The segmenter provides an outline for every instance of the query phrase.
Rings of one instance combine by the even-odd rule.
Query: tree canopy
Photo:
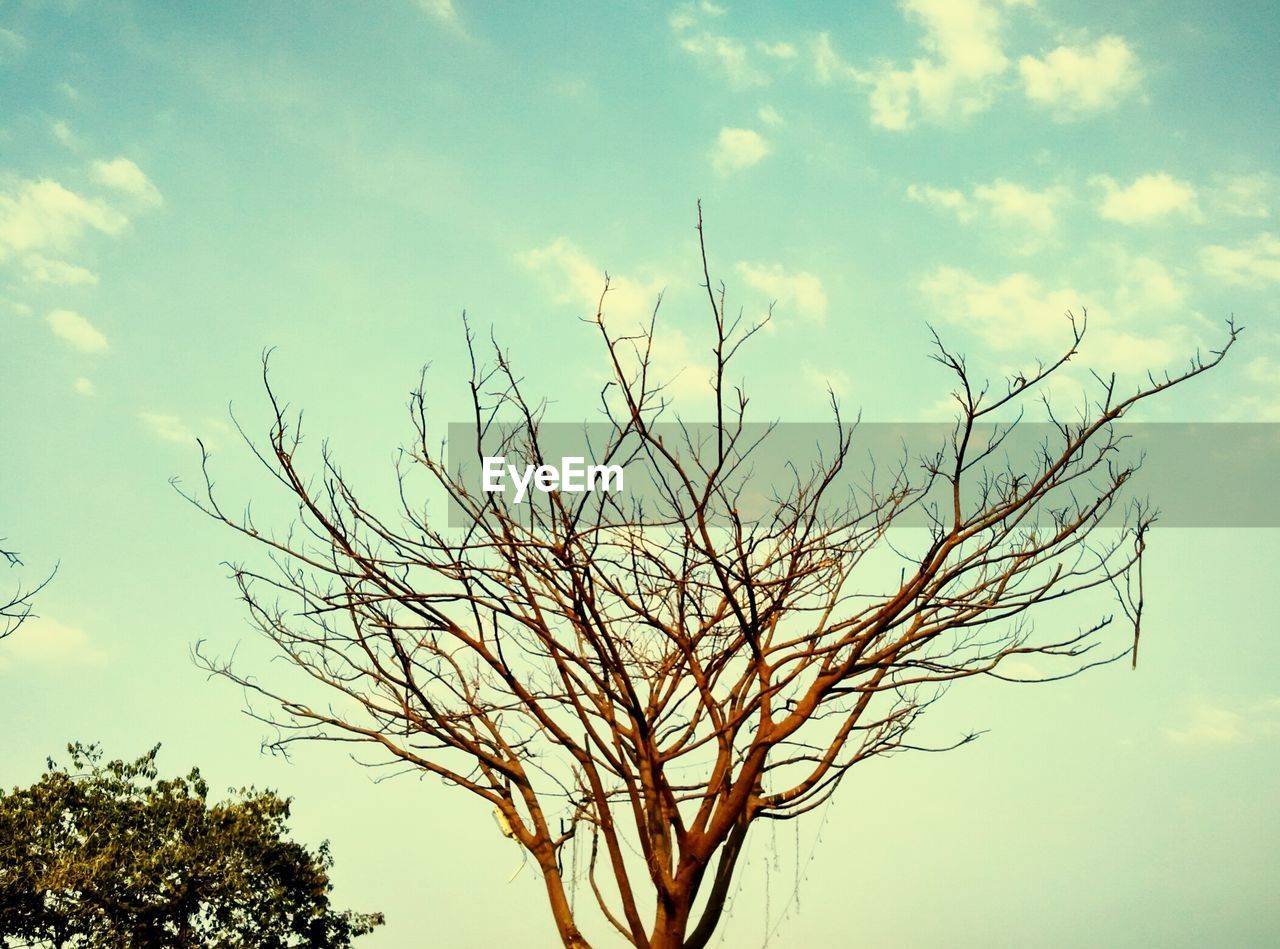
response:
[[[48,770],[35,785],[0,794],[0,934],[9,946],[182,947],[345,947],[383,922],[381,915],[336,910],[329,904],[331,858],[326,841],[313,851],[287,837],[290,801],[269,790],[241,789],[225,802],[209,803],[207,783],[196,768],[183,777],[159,778],[156,763],[158,745],[133,762],[115,760],[105,764],[98,745],[69,744],[69,766],[48,762]]]

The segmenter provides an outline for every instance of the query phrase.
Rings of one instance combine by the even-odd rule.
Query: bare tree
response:
[[[32,599],[52,580],[53,572],[49,576],[32,588],[24,588],[20,583],[0,601],[0,641],[10,635],[32,615]],[[4,541],[0,538],[0,556],[10,568],[22,566],[22,562],[17,553],[2,546]]]
[[[1059,662],[1057,679],[1136,653],[1142,608],[1140,565],[1153,511],[1133,502],[1123,530],[1096,530],[1107,512],[1126,510],[1122,494],[1137,465],[1118,462],[1115,423],[1136,404],[1215,367],[1238,336],[1231,322],[1224,348],[1124,395],[1112,378],[1095,377],[1099,393],[1072,422],[1053,419],[1053,435],[1025,468],[990,472],[1010,425],[979,431],[1028,399],[1076,353],[1086,325],[1071,318],[1072,343],[1063,355],[996,390],[974,384],[964,361],[935,337],[935,358],[957,378],[958,420],[945,447],[918,466],[904,458],[881,486],[836,496],[857,435],[832,397],[831,444],[819,463],[793,466],[790,486],[773,497],[763,517],[743,515],[752,459],[769,448],[746,424],[748,400],[729,380],[730,363],[758,328],[726,317],[725,290],[711,281],[699,218],[707,307],[714,326],[714,424],[704,438],[694,426],[658,427],[673,414],[654,366],[655,321],[621,336],[606,321],[607,282],[593,320],[612,379],[600,395],[609,435],[593,452],[600,462],[642,462],[658,473],[655,493],[642,501],[605,494],[536,493],[522,506],[505,505],[449,469],[420,384],[409,403],[417,435],[400,471],[400,510],[389,520],[365,506],[326,449],[315,480],[299,466],[300,418],[278,400],[263,372],[273,414],[268,445],[253,450],[299,508],[299,522],[281,535],[229,514],[216,496],[204,456],[205,486],[195,504],[268,549],[276,569],[234,566],[234,575],[256,627],[317,687],[265,681],[197,651],[199,662],[246,689],[253,713],[279,727],[275,746],[313,738],[378,745],[387,760],[432,774],[489,802],[500,825],[536,861],[560,938],[567,947],[588,946],[581,922],[610,927],[637,947],[703,947],[718,926],[747,834],[761,820],[792,820],[826,801],[857,762],[913,747],[911,729],[949,683],[972,676],[1006,677],[1000,665],[1013,656]],[[495,345],[487,366],[468,327],[473,425],[466,451],[478,457],[514,454],[543,464],[544,405],[527,395],[508,355]],[[1128,630],[1115,642],[1109,616],[1078,629],[1046,633],[1026,620],[1043,605],[1093,589],[1116,595]],[[464,517],[454,529],[414,500],[413,474],[424,473]],[[863,585],[868,558],[888,548],[903,559],[889,589]],[[918,549],[908,552],[886,533],[909,509],[926,515]],[[569,897],[579,863],[589,911]]]

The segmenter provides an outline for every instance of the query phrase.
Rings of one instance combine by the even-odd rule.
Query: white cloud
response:
[[[76,664],[101,665],[108,659],[107,654],[90,639],[83,629],[65,624],[47,616],[33,616],[26,621],[18,631],[0,642],[0,668],[22,665]]]
[[[1245,702],[1235,702],[1231,706],[1198,702],[1192,707],[1188,722],[1182,728],[1170,728],[1165,731],[1167,739],[1176,744],[1188,746],[1234,745],[1280,736],[1280,696]]]
[[[1033,250],[1038,248],[1038,243],[1026,241],[1027,232],[1042,238],[1056,230],[1058,209],[1072,198],[1071,191],[1063,186],[1055,185],[1039,191],[1001,178],[990,183],[975,186],[969,197],[957,189],[944,189],[926,185],[909,185],[906,192],[908,199],[952,213],[963,223],[980,218],[1017,233],[1020,239],[1019,250]]]
[[[745,44],[728,36],[704,32],[683,37],[680,41],[681,48],[697,58],[720,69],[733,86],[740,88],[767,85],[770,81],[768,75],[757,68],[750,62]]]
[[[1059,46],[1041,58],[1028,55],[1021,58],[1019,67],[1025,94],[1029,100],[1050,110],[1058,120],[1067,121],[1114,108],[1138,90],[1143,75],[1137,56],[1121,36],[1105,35],[1089,46]]]
[[[73,150],[78,147],[78,141],[66,122],[61,120],[51,123],[51,131],[55,138],[65,147]]]
[[[1053,186],[1042,191],[1037,191],[1000,178],[990,184],[977,186],[974,190],[974,198],[987,206],[990,214],[996,222],[1009,226],[1025,227],[1042,234],[1048,233],[1057,227],[1056,209],[1070,198],[1069,190],[1061,186]]]
[[[756,45],[758,50],[768,57],[788,60],[796,58],[798,51],[794,44],[787,42],[778,42],[774,43],[758,42]]]
[[[7,309],[19,317],[24,318],[30,317],[33,312],[32,307],[25,303],[1,297],[0,298],[0,305]]]
[[[1122,249],[1117,249],[1114,258],[1116,274],[1119,282],[1115,295],[1117,313],[1127,314],[1147,312],[1168,313],[1182,308],[1186,301],[1188,289],[1185,283],[1167,269],[1161,262],[1149,256],[1133,255]]]
[[[605,269],[592,260],[571,241],[562,237],[547,245],[517,254],[517,261],[530,270],[550,277],[549,284],[556,288],[553,298],[556,302],[578,306],[583,314],[594,316],[605,285]],[[654,379],[668,382],[667,394],[696,398],[708,396],[711,367],[704,357],[693,353],[687,335],[677,329],[660,325],[653,340],[650,356]],[[609,289],[602,302],[606,324],[629,334],[638,323],[647,326],[666,281],[655,277],[642,280],[610,272]]]
[[[545,246],[517,254],[517,259],[526,269],[554,276],[552,284],[558,288],[554,298],[556,302],[573,304],[582,308],[584,315],[594,315],[605,287],[606,271],[566,238],[562,237]],[[603,304],[606,315],[631,320],[647,320],[662,293],[663,282],[656,279],[641,281],[615,274],[609,274],[609,290]]]
[[[711,153],[711,164],[717,174],[722,175],[748,168],[758,163],[770,153],[771,147],[768,141],[756,131],[749,129],[724,127],[720,131]]]
[[[458,21],[457,11],[452,0],[418,0],[419,8],[436,20],[449,25],[457,25]]]
[[[1271,205],[1277,190],[1276,177],[1265,172],[1246,175],[1226,176],[1219,178],[1211,194],[1214,205],[1223,212],[1232,216],[1264,219],[1271,217]]]
[[[689,4],[669,14],[668,24],[676,35],[681,48],[708,66],[721,72],[732,86],[739,88],[767,85],[770,81],[770,76],[751,62],[746,44],[738,39],[706,29],[697,30],[702,16],[717,18],[724,15],[726,8],[704,1],[696,5]],[[757,50],[767,57],[785,58],[785,47],[789,44],[774,44],[756,43]]]
[[[909,69],[886,63],[865,71],[844,64],[832,48],[827,34],[820,35],[815,54],[815,65],[819,81],[851,80],[869,88],[868,97],[872,123],[890,130],[905,130],[914,124],[916,112],[935,122],[970,116],[990,107],[998,91],[998,80],[1010,64],[1003,50],[1004,18],[999,8],[985,0],[902,0],[902,11],[921,22],[925,34],[920,42],[925,54],[913,60]]]
[[[74,387],[75,391],[80,394],[86,396],[92,396],[96,394],[96,387],[90,378],[84,377],[80,377],[75,380]]]
[[[1166,734],[1169,740],[1177,744],[1192,745],[1212,745],[1235,744],[1244,740],[1243,721],[1240,715],[1227,709],[1201,704],[1194,710],[1189,722],[1181,729],[1167,729]]]
[[[29,254],[24,256],[22,262],[26,278],[32,282],[67,286],[98,284],[98,275],[86,268],[63,261],[44,257],[38,254]]]
[[[1191,220],[1199,220],[1201,216],[1198,204],[1196,189],[1188,182],[1161,172],[1140,176],[1126,187],[1120,187],[1110,176],[1100,175],[1093,178],[1092,183],[1103,188],[1105,195],[1099,206],[1099,215],[1105,219],[1130,224],[1154,222],[1175,214]]]
[[[128,224],[127,218],[104,202],[86,199],[49,179],[18,181],[0,193],[0,260],[16,252],[65,248],[89,228],[112,236],[121,233]]]
[[[849,395],[851,389],[849,376],[845,371],[836,369],[820,369],[807,363],[804,367],[804,378],[813,386],[824,393],[829,390],[838,399],[846,399]]]
[[[1231,247],[1220,245],[1211,245],[1201,249],[1201,264],[1207,273],[1228,283],[1258,287],[1280,282],[1280,239],[1269,233],[1265,233]]]
[[[829,33],[824,31],[819,34],[814,44],[813,56],[815,77],[819,83],[829,84],[841,81],[856,81],[859,74],[857,70],[845,62],[834,49]]]
[[[786,124],[785,120],[779,112],[772,106],[768,105],[764,105],[758,110],[757,115],[760,120],[764,125],[772,127],[778,127]]]
[[[1103,289],[1048,285],[1027,272],[1016,272],[994,280],[985,280],[957,267],[939,267],[921,280],[920,289],[939,321],[966,328],[995,351],[1056,353],[1069,338],[1068,311],[1076,315],[1078,326],[1087,312],[1087,335],[1071,367],[1058,372],[1048,394],[1072,400],[1091,387],[1085,370],[1091,367],[1140,379],[1145,373],[1182,365],[1190,354],[1205,345],[1198,334],[1207,327],[1181,313],[1188,290],[1183,282],[1154,258],[1128,254],[1122,249],[1114,249],[1115,281]]]
[[[93,353],[106,351],[109,347],[105,335],[82,316],[72,310],[58,309],[48,313],[47,320],[54,333],[82,352]]]
[[[943,189],[928,185],[911,184],[906,190],[907,198],[916,202],[954,213],[961,222],[971,220],[976,212],[965,195],[961,191],[954,189]]]
[[[827,295],[818,275],[803,271],[788,272],[779,264],[754,264],[746,262],[738,262],[735,269],[747,285],[763,294],[778,305],[776,315],[786,318],[794,316],[806,321],[821,322],[825,320],[827,312]]]
[[[177,415],[148,412],[139,412],[139,417],[152,434],[163,440],[184,443],[193,443],[197,435]]]
[[[1046,344],[1061,342],[1066,331],[1067,321],[1064,314],[1068,311],[1080,312],[1081,298],[1077,291],[1066,289],[1049,290],[1027,273],[1014,273],[994,282],[984,282],[961,268],[943,266],[938,268],[923,279],[919,287],[941,320],[966,327],[995,349],[1003,350],[1017,347],[1025,343]]]
[[[6,28],[0,27],[0,64],[14,61],[20,57],[27,47],[27,40],[23,35]]]
[[[92,173],[95,180],[108,187],[135,197],[148,204],[158,206],[163,203],[162,196],[155,186],[135,163],[125,157],[118,157],[109,161],[98,160],[92,164]]]
[[[1251,381],[1266,385],[1280,387],[1280,364],[1268,356],[1257,356],[1246,365],[1245,374]]]

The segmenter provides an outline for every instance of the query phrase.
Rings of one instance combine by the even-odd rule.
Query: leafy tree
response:
[[[50,758],[47,773],[35,785],[0,794],[0,934],[10,946],[179,947],[344,947],[382,922],[382,915],[333,910],[329,901],[331,859],[326,842],[315,852],[287,838],[288,801],[271,792],[244,788],[224,803],[209,804],[207,783],[195,768],[187,776],[160,780],[155,763],[159,745],[132,763],[116,760],[104,765],[98,745],[70,744],[70,767],[60,767]]]

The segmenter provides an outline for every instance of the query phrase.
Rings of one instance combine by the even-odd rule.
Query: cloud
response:
[[[74,388],[77,393],[86,396],[92,396],[96,394],[96,387],[92,381],[86,377],[80,377],[75,380]]]
[[[1068,311],[1080,312],[1081,298],[1076,291],[1069,289],[1048,290],[1028,273],[1015,273],[993,282],[984,282],[961,268],[942,266],[921,280],[920,289],[943,321],[966,327],[995,349],[1006,350],[1028,342],[1042,344],[1061,341],[1067,324],[1064,314]]]
[[[65,147],[73,150],[77,148],[79,144],[77,139],[66,122],[61,120],[55,121],[51,124],[51,131],[55,138]]]
[[[1175,214],[1193,220],[1201,219],[1196,190],[1190,183],[1162,172],[1140,176],[1126,187],[1120,187],[1111,177],[1103,175],[1095,176],[1090,182],[1104,189],[1105,193],[1098,210],[1102,218],[1126,224],[1151,223]]]
[[[594,315],[605,285],[605,270],[568,239],[561,237],[547,245],[516,254],[518,262],[531,271],[550,276],[549,284],[556,288],[552,298],[558,303],[575,305],[585,312]],[[686,334],[675,328],[660,327],[653,340],[650,356],[654,378],[668,382],[667,393],[687,397],[705,397],[710,391],[708,387],[712,372],[705,358],[693,352]],[[610,273],[608,292],[602,301],[606,324],[631,332],[636,324],[647,326],[666,281],[655,277],[643,280]]]
[[[1028,55],[1019,60],[1019,69],[1025,95],[1032,102],[1048,109],[1059,121],[1069,121],[1114,108],[1138,90],[1142,77],[1142,71],[1137,57],[1123,37],[1107,34],[1088,46],[1059,46],[1041,58]]]
[[[809,322],[824,322],[827,312],[827,296],[820,278],[814,274],[803,271],[788,272],[779,264],[754,264],[746,262],[738,262],[735,269],[747,285],[763,294],[778,305],[784,317],[794,316]]]
[[[913,201],[953,213],[963,222],[974,218],[976,211],[963,192],[955,189],[943,189],[928,185],[911,184],[906,190],[907,197]]]
[[[0,261],[14,253],[47,249],[63,249],[90,229],[109,235],[118,235],[129,224],[126,217],[102,201],[87,199],[49,179],[18,181],[0,193]]]
[[[0,64],[16,61],[25,51],[28,45],[25,37],[21,34],[0,26]]]
[[[1191,708],[1189,719],[1183,727],[1165,729],[1166,738],[1174,744],[1190,746],[1238,745],[1258,740],[1280,736],[1280,697],[1271,697],[1245,702],[1233,703],[1233,707],[1198,702]]]
[[[764,105],[758,110],[757,115],[763,125],[774,127],[778,127],[785,124],[785,120],[779,112],[773,107],[769,105]]]
[[[1280,387],[1280,364],[1266,356],[1257,356],[1246,365],[1245,374],[1251,381],[1266,385]]]
[[[1115,268],[1119,283],[1115,293],[1116,309],[1119,313],[1132,313],[1151,312],[1166,313],[1182,308],[1185,304],[1188,291],[1186,284],[1171,272],[1159,261],[1149,256],[1133,255],[1122,249],[1117,249],[1114,256]]]
[[[916,112],[933,121],[947,121],[970,116],[990,108],[998,91],[998,80],[1010,64],[1003,50],[1004,17],[999,7],[984,0],[902,0],[903,13],[919,21],[925,31],[920,43],[925,55],[914,59],[908,69],[889,62],[864,70],[845,64],[832,48],[828,34],[820,34],[815,50],[815,71],[820,82],[851,81],[867,88],[872,124],[891,130],[906,130],[914,124]]]
[[[763,41],[756,44],[756,48],[765,55],[771,58],[789,60],[798,57],[798,50],[794,44],[787,42],[768,43]]]
[[[1270,233],[1265,233],[1231,247],[1220,245],[1205,246],[1201,252],[1201,263],[1207,273],[1228,283],[1262,288],[1269,284],[1280,283],[1280,239]]]
[[[974,198],[987,206],[991,216],[996,222],[1009,226],[1025,227],[1042,234],[1048,233],[1057,227],[1056,209],[1071,197],[1069,190],[1061,186],[1053,186],[1042,191],[1037,191],[1003,179],[998,179],[990,184],[974,188]]]
[[[804,378],[812,385],[823,392],[829,391],[839,399],[846,399],[850,392],[850,377],[845,371],[836,369],[832,370],[819,369],[811,364],[806,364],[803,368]]]
[[[722,17],[726,12],[725,8],[703,0],[697,4],[687,4],[669,15],[668,24],[677,37],[680,48],[700,61],[706,66],[721,73],[734,88],[746,88],[770,84],[770,76],[751,61],[746,43],[725,34],[707,29],[698,29],[703,16],[714,18]],[[788,48],[794,56],[794,48],[785,43],[771,44],[760,42],[755,44],[756,50],[766,57],[777,59],[789,59]]]
[[[682,37],[680,47],[695,57],[719,69],[733,86],[740,88],[767,85],[770,81],[769,76],[757,68],[749,61],[745,44],[728,36],[704,32]]]
[[[1232,216],[1264,219],[1271,217],[1271,204],[1277,191],[1277,179],[1272,174],[1264,173],[1220,177],[1209,196],[1217,209]]]
[[[24,256],[22,262],[26,279],[32,282],[66,286],[91,285],[99,283],[97,274],[85,268],[63,261],[47,258],[38,254],[29,254]]]
[[[1016,233],[1021,239],[1019,249],[1026,251],[1038,249],[1038,243],[1025,241],[1027,233],[1043,237],[1055,231],[1058,223],[1057,212],[1060,207],[1070,201],[1072,195],[1069,189],[1058,184],[1039,191],[1004,179],[997,179],[991,183],[975,186],[968,196],[956,189],[944,189],[926,185],[909,185],[906,191],[908,199],[954,214],[961,222],[969,222],[980,218]]]
[[[160,206],[164,201],[158,190],[138,166],[127,158],[119,157],[108,161],[99,160],[94,162],[91,169],[94,180],[110,188],[130,195],[152,206]]]
[[[109,347],[106,337],[85,318],[73,311],[64,309],[57,309],[48,313],[47,320],[54,333],[78,350],[85,353],[105,352]]]
[[[189,444],[195,441],[196,435],[177,415],[157,413],[145,411],[139,413],[139,418],[153,435],[163,440]]]
[[[447,25],[457,26],[459,21],[457,11],[452,0],[417,0],[419,8],[436,20]]]
[[[1166,729],[1166,735],[1169,740],[1177,744],[1192,745],[1211,745],[1234,744],[1244,741],[1243,720],[1239,714],[1226,709],[1202,704],[1195,709],[1187,725],[1180,729]]]
[[[0,642],[0,668],[22,665],[50,665],[77,664],[100,665],[106,662],[108,657],[105,651],[95,645],[83,629],[65,624],[47,616],[33,616],[27,620],[17,632]]]
[[[749,129],[724,127],[720,131],[710,157],[712,167],[717,174],[724,175],[751,167],[765,158],[771,151],[770,143],[756,131]]]
[[[568,239],[561,237],[543,247],[516,254],[517,261],[529,270],[553,276],[552,285],[558,288],[554,296],[555,302],[575,304],[593,316],[605,286],[606,271]],[[641,281],[610,273],[608,292],[603,302],[606,315],[622,318],[647,321],[662,291],[663,282],[656,279]]]
[[[994,280],[984,280],[961,268],[941,266],[923,277],[919,289],[940,322],[963,327],[997,352],[1032,350],[1040,354],[1057,352],[1069,336],[1068,311],[1081,320],[1087,311],[1088,333],[1070,369],[1059,370],[1049,395],[1074,399],[1092,386],[1085,370],[1092,366],[1102,371],[1133,375],[1135,381],[1150,372],[1185,364],[1186,356],[1205,345],[1198,335],[1205,325],[1181,315],[1188,290],[1182,279],[1154,258],[1130,254],[1119,248],[1104,249],[1114,262],[1114,281],[1103,289],[1046,284],[1027,272],[1015,272]]]

